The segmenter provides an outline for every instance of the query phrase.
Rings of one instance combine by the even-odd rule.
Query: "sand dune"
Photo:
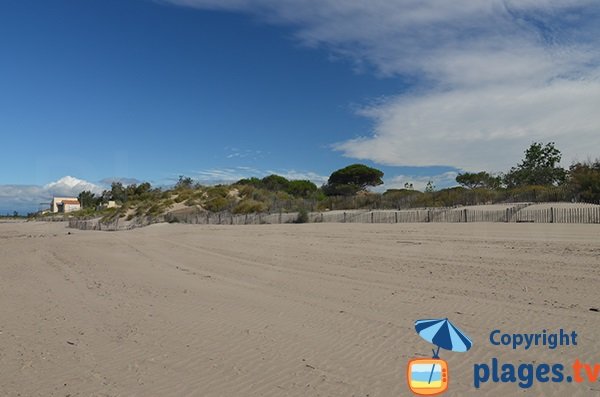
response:
[[[475,344],[468,353],[442,352],[451,372],[450,396],[507,396],[524,394],[516,384],[486,383],[477,392],[473,387],[473,365],[496,358],[504,362],[570,363],[576,359],[600,363],[600,344],[596,339],[600,313],[589,310],[600,307],[600,235],[598,225],[538,224],[335,224],[234,226],[206,226],[161,224],[126,232],[87,232],[65,228],[63,223],[0,223],[0,395],[13,396],[408,396],[404,372],[409,358],[430,356],[431,346],[415,333],[412,322],[421,318],[448,317],[470,335]],[[489,332],[497,327],[507,332],[538,332],[562,328],[579,332],[579,345],[551,350],[539,346],[526,352],[490,345]],[[553,396],[587,396],[600,394],[599,384],[537,383],[525,394]]]

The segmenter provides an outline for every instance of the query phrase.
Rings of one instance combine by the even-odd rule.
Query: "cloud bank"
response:
[[[328,176],[324,176],[310,171],[282,170],[263,170],[250,167],[241,166],[230,168],[206,169],[193,172],[191,176],[195,179],[204,184],[228,184],[236,182],[241,179],[253,177],[262,178],[269,175],[274,174],[282,176],[290,180],[309,180],[319,186],[328,181]]]
[[[600,98],[600,2],[588,0],[460,0],[448,2],[424,0],[164,0],[170,3],[203,9],[250,13],[264,22],[292,27],[297,40],[306,46],[326,48],[337,57],[351,60],[357,69],[384,77],[401,76],[412,83],[407,90],[364,107],[358,113],[373,120],[373,129],[360,136],[332,144],[333,148],[348,157],[369,160],[388,165],[447,165],[470,170],[503,170],[519,161],[524,149],[534,140],[555,141],[567,160],[586,158],[600,147],[600,112],[596,111]]]
[[[90,182],[69,176],[66,176],[56,181],[49,183],[43,186],[37,185],[0,185],[0,211],[13,213],[11,212],[15,210],[21,213],[33,212],[39,209],[48,207],[53,196],[72,196],[76,197],[81,191],[88,190],[98,194],[102,193],[103,187]]]
[[[430,181],[431,181],[435,189],[439,189],[457,185],[455,179],[458,173],[453,171],[449,171],[444,173],[435,175],[427,176],[398,175],[385,180],[385,184],[378,190],[383,192],[388,189],[400,189],[405,188],[405,183],[412,184],[413,189],[421,191],[424,191]]]

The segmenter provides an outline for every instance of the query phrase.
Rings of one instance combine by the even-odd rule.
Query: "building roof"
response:
[[[79,205],[80,204],[78,200],[68,199],[66,200],[62,200],[62,204],[75,204]]]

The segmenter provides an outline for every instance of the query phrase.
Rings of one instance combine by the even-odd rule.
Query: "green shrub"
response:
[[[286,192],[294,196],[301,197],[309,197],[313,193],[317,191],[317,186],[309,180],[294,180],[290,181],[287,187]]]
[[[215,197],[213,198],[208,200],[204,203],[203,207],[207,210],[213,212],[217,212],[225,210],[229,205],[230,204],[228,200],[226,198],[222,197]]]
[[[161,214],[165,211],[165,207],[164,207],[163,203],[156,203],[149,208],[146,213],[147,216],[157,216]]]
[[[300,208],[302,209],[299,209],[295,223],[308,223],[309,221],[309,216],[308,211],[304,208]]]
[[[257,188],[251,185],[240,185],[242,186],[238,186],[239,193],[241,197],[250,197],[253,193],[255,190]]]
[[[257,213],[264,212],[268,209],[266,204],[252,199],[245,199],[241,201],[234,207],[232,212],[236,214],[240,214]]]
[[[228,193],[229,193],[230,189],[228,186],[218,185],[219,186],[214,186],[207,189],[206,193],[209,198],[216,197],[227,197]]]
[[[183,190],[185,191],[180,191],[178,195],[174,200],[176,203],[180,203],[185,201],[189,199],[192,195],[194,193],[190,190]]]

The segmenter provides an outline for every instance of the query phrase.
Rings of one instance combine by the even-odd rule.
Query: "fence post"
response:
[[[568,213],[568,223],[571,223],[572,221],[572,208],[569,208],[567,209]]]
[[[464,220],[466,224],[468,222],[467,215],[467,209],[464,209]]]
[[[395,215],[395,223],[398,223],[398,213],[396,210]]]
[[[550,223],[554,223],[554,214],[553,207],[550,207]]]
[[[344,212],[343,215],[343,223],[346,223],[346,212]]]
[[[428,209],[427,212],[427,221],[428,223],[431,222],[431,210]]]
[[[375,212],[371,211],[371,223],[374,223],[374,213]]]

